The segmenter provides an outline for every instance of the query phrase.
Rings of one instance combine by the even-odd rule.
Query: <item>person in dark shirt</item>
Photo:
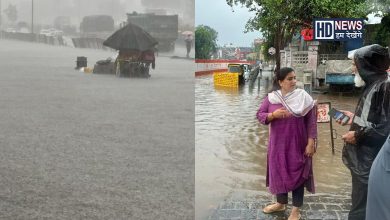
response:
[[[390,78],[386,71],[389,67],[390,63],[389,53],[388,49],[376,44],[357,49],[351,58],[353,59],[353,70],[355,73],[355,86],[364,86],[363,92],[358,102],[355,112],[342,111],[352,119],[348,122],[351,126],[348,132],[342,136],[345,143],[342,154],[342,158],[343,162],[350,170],[352,178],[352,205],[349,213],[348,220],[365,220],[368,182],[371,166],[374,160],[387,138],[390,132]]]

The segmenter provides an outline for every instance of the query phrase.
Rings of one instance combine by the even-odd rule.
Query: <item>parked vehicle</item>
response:
[[[12,33],[16,33],[16,29],[14,28],[8,28],[7,27],[6,32]]]
[[[42,29],[40,32],[41,35],[44,35],[50,37],[61,36],[63,35],[63,31],[62,31],[52,28],[48,29]]]
[[[114,32],[114,20],[112,16],[106,15],[91,15],[89,16],[85,16],[80,24],[80,36],[72,38],[73,43],[76,48],[85,48],[104,49],[102,42]]]
[[[81,32],[86,34],[91,33],[96,33],[107,32],[112,33],[114,30],[114,20],[112,16],[106,15],[92,15],[88,16],[85,16],[80,24],[80,30]]]
[[[127,22],[137,25],[143,29],[147,32],[158,41],[158,47],[157,47],[159,51],[173,51],[175,47],[175,42],[178,37],[178,15],[157,15],[153,13],[146,13],[142,14],[142,13],[133,12],[127,14]]]
[[[329,86],[330,91],[343,92],[353,92],[354,90],[354,75],[351,68],[352,66],[352,61],[350,60],[328,60],[322,65],[326,65],[325,72],[325,83],[330,85]]]
[[[245,65],[247,64],[237,64],[231,63],[233,64],[228,64],[228,73],[238,73],[239,83],[241,85],[245,83],[245,77],[244,79],[245,69]]]

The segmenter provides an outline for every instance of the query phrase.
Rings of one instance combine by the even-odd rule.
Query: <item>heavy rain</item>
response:
[[[0,0],[1,23],[0,28],[0,146],[1,153],[0,168],[0,219],[193,219],[194,212],[194,49],[187,53],[182,32],[194,30],[194,1],[171,1],[161,6],[158,1],[90,0],[53,1],[49,0]],[[107,38],[130,23],[129,15],[157,23],[156,27],[137,25],[151,36],[152,44],[144,48],[117,49],[103,45]],[[163,28],[171,38],[164,39],[155,28]]]

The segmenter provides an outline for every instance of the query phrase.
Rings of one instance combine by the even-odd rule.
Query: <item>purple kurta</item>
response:
[[[284,107],[280,104],[271,104],[267,95],[264,99],[257,113],[257,117],[260,123],[265,124],[270,124],[270,130],[268,151],[267,160],[267,171],[266,184],[272,194],[286,193],[295,189],[304,184],[309,192],[315,192],[312,164],[312,158],[304,156],[306,146],[308,142],[308,138],[316,138],[317,134],[316,114],[315,107],[311,110],[303,117],[298,117],[290,116],[289,118],[279,119],[275,119],[270,122],[267,119],[267,115],[275,111],[275,110]]]

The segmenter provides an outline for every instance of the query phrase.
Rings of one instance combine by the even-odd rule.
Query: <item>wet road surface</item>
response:
[[[152,71],[150,79],[120,78],[105,74],[87,74],[74,70],[77,56],[87,56],[89,68],[98,60],[105,59],[113,54],[109,51],[60,47],[0,39],[0,152],[0,219],[50,219],[54,220],[85,219],[149,219],[193,219],[194,211],[194,66],[193,60],[181,59],[172,59],[167,56],[157,57],[156,69]]]
[[[271,201],[273,197],[269,194],[265,185],[266,163],[266,152],[268,137],[268,127],[259,124],[255,116],[262,99],[267,92],[267,80],[257,81],[252,84],[248,84],[238,89],[231,89],[214,87],[211,75],[195,78],[195,119],[196,191],[196,219],[205,219],[226,201],[245,201],[255,198],[260,198]],[[335,155],[332,155],[329,123],[318,124],[318,151],[314,158],[314,172],[317,194],[327,193],[344,195],[348,196],[350,192],[350,174],[341,161],[341,151],[343,144],[339,136],[348,130],[347,126],[343,127],[333,122],[333,127],[336,131],[335,150]],[[332,106],[338,109],[353,111],[357,100],[355,95],[342,95],[337,94],[313,94],[314,98],[321,102],[331,102]]]

